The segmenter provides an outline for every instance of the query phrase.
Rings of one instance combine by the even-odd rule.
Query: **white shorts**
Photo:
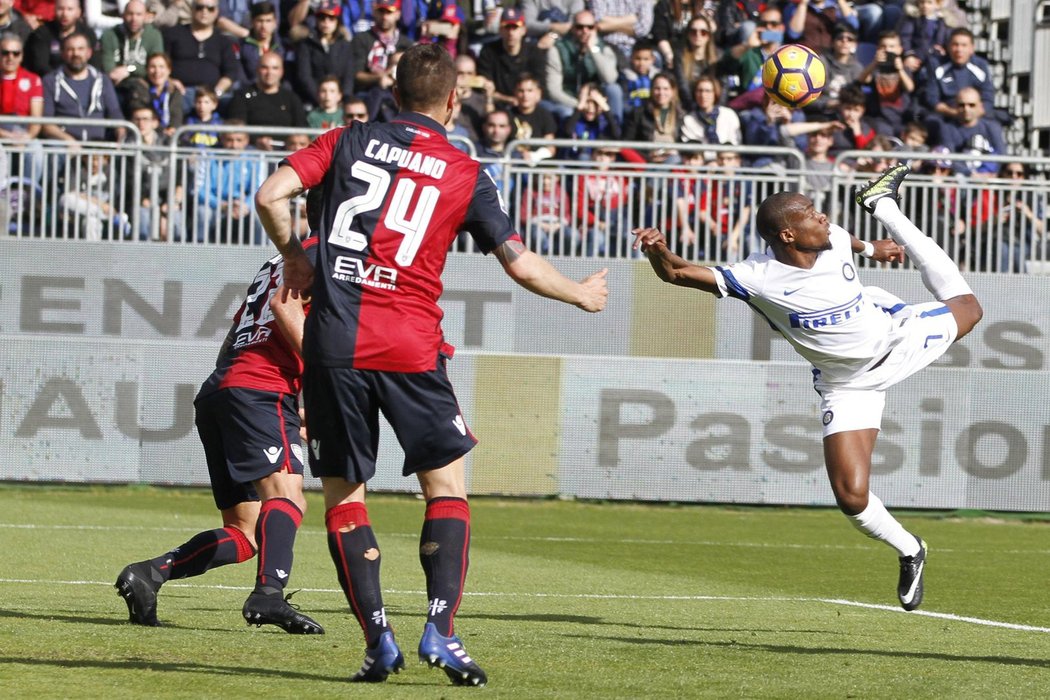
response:
[[[821,411],[824,437],[838,432],[867,429],[880,429],[886,390],[934,362],[944,354],[958,336],[958,327],[951,311],[941,301],[906,306],[892,316],[898,321],[889,353],[874,367],[856,377],[840,382],[828,382],[819,375],[814,379],[814,387],[821,397]]]

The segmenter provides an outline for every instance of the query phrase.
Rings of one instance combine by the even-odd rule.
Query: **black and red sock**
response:
[[[453,497],[439,497],[428,501],[420,541],[420,560],[426,576],[428,600],[428,622],[433,623],[442,636],[453,636],[453,619],[462,598],[464,583],[469,563],[470,525],[470,510],[466,500]]]
[[[362,628],[368,646],[373,646],[384,632],[389,631],[380,584],[380,551],[368,518],[367,507],[362,503],[352,502],[336,506],[328,510],[325,517],[330,553],[337,570],[339,581],[353,612]]]
[[[290,577],[293,560],[293,549],[295,538],[303,516],[302,511],[290,500],[283,498],[275,498],[264,501],[256,525],[256,539],[259,549],[259,557],[255,590],[269,595],[282,593]]]
[[[178,579],[200,575],[211,569],[248,560],[255,554],[255,549],[245,535],[234,526],[201,532],[168,553],[152,560],[152,564],[167,580]]]

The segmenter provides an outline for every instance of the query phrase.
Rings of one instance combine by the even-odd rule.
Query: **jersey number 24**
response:
[[[400,179],[397,184],[383,221],[387,229],[403,234],[404,238],[396,253],[395,260],[398,265],[406,267],[412,264],[436,208],[439,196],[439,188],[427,184],[421,188],[418,201],[410,217],[408,210],[417,186],[411,179]],[[359,252],[367,248],[368,240],[364,233],[353,231],[351,227],[357,215],[375,210],[382,206],[390,186],[391,176],[389,172],[369,163],[358,161],[351,168],[351,175],[365,183],[368,189],[362,194],[344,201],[337,209],[328,243]]]

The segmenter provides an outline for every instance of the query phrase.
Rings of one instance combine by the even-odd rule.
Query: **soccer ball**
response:
[[[811,103],[819,97],[825,85],[826,79],[826,67],[818,55],[806,46],[790,44],[779,48],[764,62],[762,69],[762,79],[765,92],[775,101],[791,109],[799,109]]]

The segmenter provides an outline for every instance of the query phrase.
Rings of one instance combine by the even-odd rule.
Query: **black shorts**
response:
[[[477,442],[466,426],[445,368],[445,359],[442,355],[435,370],[421,373],[401,373],[345,368],[307,367],[303,380],[311,469],[315,477],[341,477],[352,483],[365,483],[374,475],[379,437],[379,410],[388,421],[405,453],[403,476],[444,466],[469,452]]]
[[[297,474],[303,474],[303,457],[299,434],[300,424],[297,397],[290,394],[239,388],[228,388],[200,397],[195,402],[197,431],[204,447],[215,504],[221,510],[248,501],[258,500],[258,496],[251,482],[281,471]]]

